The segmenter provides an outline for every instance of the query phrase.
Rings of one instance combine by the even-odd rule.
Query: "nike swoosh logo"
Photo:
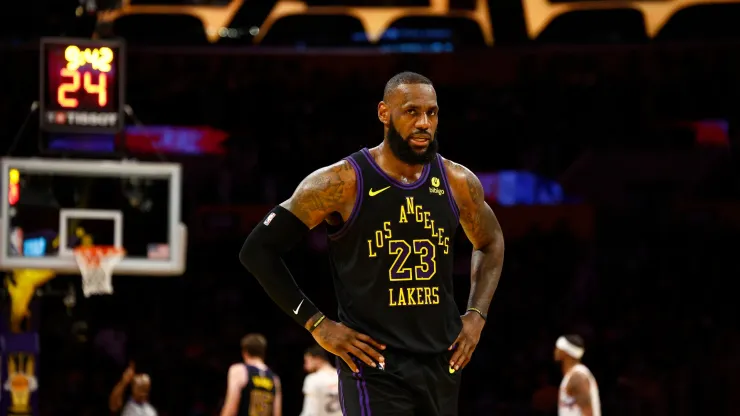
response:
[[[293,310],[294,314],[297,314],[302,305],[302,303],[303,303],[305,299],[303,299],[299,304],[295,310]]]
[[[390,188],[390,186],[387,186],[387,187],[374,191],[373,191],[372,187],[369,191],[369,196],[372,197],[377,195],[386,190]]]

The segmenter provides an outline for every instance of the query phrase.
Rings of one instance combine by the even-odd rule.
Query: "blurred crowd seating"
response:
[[[41,35],[67,34],[88,37],[94,32],[97,36],[120,36],[136,44],[197,45],[241,45],[324,47],[360,47],[397,45],[400,31],[417,31],[407,38],[412,44],[414,37],[424,38],[431,43],[441,41],[432,39],[444,30],[443,42],[451,44],[455,49],[526,43],[594,43],[603,44],[737,39],[740,34],[735,23],[740,13],[740,4],[735,0],[671,0],[655,1],[501,0],[268,0],[264,1],[226,0],[101,0],[82,3],[66,0],[47,7],[38,7],[39,0],[23,3],[11,13],[0,14],[0,38],[33,39]],[[419,33],[430,30],[439,32],[435,35]]]

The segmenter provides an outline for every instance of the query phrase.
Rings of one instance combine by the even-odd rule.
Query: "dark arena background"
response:
[[[2,252],[3,285],[0,378],[0,415],[109,415],[108,398],[130,361],[152,377],[151,403],[162,416],[220,415],[229,365],[240,360],[239,339],[254,331],[268,337],[267,363],[282,378],[284,416],[301,413],[304,351],[314,340],[275,305],[238,261],[239,248],[254,225],[310,172],[383,140],[376,110],[386,81],[401,70],[420,72],[434,81],[440,105],[440,153],[477,173],[502,226],[507,246],[503,273],[480,344],[463,375],[460,416],[556,415],[560,369],[552,357],[556,338],[576,332],[586,340],[585,362],[598,380],[604,416],[740,415],[740,310],[733,285],[740,274],[740,181],[737,155],[740,100],[740,2],[699,0],[59,0],[5,2],[0,18],[0,147],[3,151]],[[319,227],[286,257],[298,283],[322,310],[337,318],[324,230]],[[83,244],[114,245],[118,236],[127,254],[113,278],[113,295],[85,297],[71,250]],[[468,296],[471,246],[460,231],[456,247],[455,292],[462,311]]]

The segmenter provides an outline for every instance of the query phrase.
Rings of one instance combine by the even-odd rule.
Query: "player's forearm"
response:
[[[468,308],[474,308],[487,315],[490,304],[499,282],[504,258],[504,240],[500,228],[495,232],[495,236],[489,244],[473,251],[471,259],[471,285],[470,294],[468,302]]]
[[[125,380],[121,379],[116,385],[113,389],[110,395],[109,400],[109,407],[112,412],[116,412],[120,410],[123,406],[123,398],[125,390],[128,384]]]
[[[262,222],[258,224],[246,240],[239,254],[240,261],[255,277],[274,302],[287,314],[294,318],[300,325],[305,326],[319,312],[315,305],[307,298],[298,286],[289,270],[281,257],[298,241],[308,233],[308,227],[301,223],[292,213],[281,207],[276,207]]]

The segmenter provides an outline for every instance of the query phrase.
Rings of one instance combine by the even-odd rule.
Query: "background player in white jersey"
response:
[[[157,411],[148,401],[151,384],[151,380],[149,376],[143,373],[137,375],[134,362],[130,362],[121,379],[114,388],[109,398],[109,407],[111,412],[115,414],[120,411],[120,416],[157,416]],[[124,404],[123,400],[125,391],[130,384],[131,388],[131,394],[129,400]]]
[[[577,335],[565,335],[557,339],[554,356],[556,361],[560,362],[562,370],[564,376],[560,386],[559,393],[558,416],[601,416],[601,410],[598,386],[593,375],[587,367],[580,362],[585,351],[583,339]]]
[[[303,387],[304,399],[303,408],[300,416],[341,416],[342,412],[339,399],[339,382],[336,368],[331,365],[329,355],[322,347],[316,345],[306,350],[304,357],[304,368],[309,374],[306,376]]]

